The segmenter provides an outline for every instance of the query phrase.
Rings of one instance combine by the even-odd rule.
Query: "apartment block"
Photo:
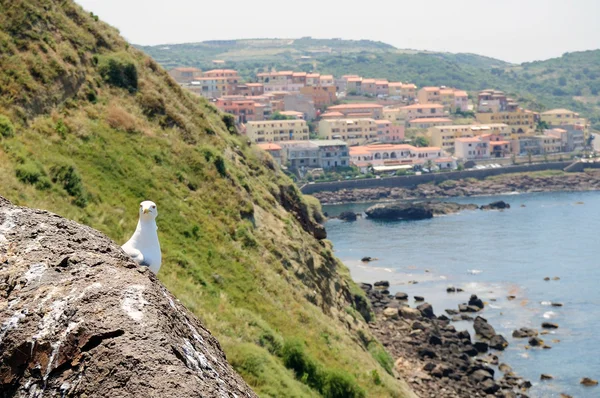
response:
[[[370,145],[350,147],[350,153],[351,163],[365,171],[370,167],[383,169],[387,168],[392,170],[396,167],[411,166],[418,165],[423,166],[430,161],[435,164],[440,168],[454,168],[456,164],[455,161],[439,148],[433,147],[425,147],[421,148],[410,145],[402,144],[374,144]]]
[[[268,121],[251,121],[246,124],[246,134],[251,141],[256,143],[267,142],[275,142],[292,140],[296,140],[300,141],[309,139],[309,131],[306,121],[302,120],[270,120]]]
[[[443,105],[437,104],[421,104],[419,103],[399,108],[405,115],[405,120],[408,121],[419,118],[423,118],[446,117]]]
[[[377,138],[377,125],[374,119],[370,118],[361,118],[357,119],[322,119],[319,123],[319,135],[328,139],[336,139],[344,141],[349,145],[359,145],[375,141]]]
[[[381,119],[383,115],[383,106],[378,104],[368,103],[355,103],[351,104],[345,104],[341,105],[331,106],[326,110],[329,112],[337,112],[342,113],[344,117],[353,118],[358,118],[362,117],[364,118]]]
[[[428,135],[432,145],[440,147],[445,150],[451,150],[455,148],[455,140],[458,138],[470,138],[480,136],[486,134],[495,134],[507,140],[511,133],[510,127],[505,124],[489,124],[485,125],[481,124],[475,125],[456,125],[434,126],[428,129]]]
[[[535,127],[536,114],[531,111],[519,108],[513,111],[501,112],[478,112],[476,115],[476,119],[478,123],[487,124],[494,124],[501,123],[510,126],[513,134],[524,134],[533,131]]]
[[[454,154],[457,158],[467,160],[475,160],[488,159],[490,156],[490,148],[487,142],[483,140],[479,137],[466,137],[464,138],[459,138],[455,139]]]

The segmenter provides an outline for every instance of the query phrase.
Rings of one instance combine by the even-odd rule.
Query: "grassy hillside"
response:
[[[272,68],[310,71],[314,70],[339,76],[346,74],[358,74],[368,77],[381,77],[395,80],[412,82],[420,86],[433,85],[456,86],[472,92],[487,88],[496,88],[507,92],[533,110],[542,111],[558,107],[566,107],[580,112],[591,120],[596,129],[600,131],[600,50],[568,53],[559,58],[515,65],[491,58],[472,54],[439,53],[397,49],[382,43],[366,41],[324,40],[305,39],[289,40],[249,40],[140,47],[165,67],[194,66],[204,69],[213,68],[212,59],[224,59],[227,67],[236,68],[245,78],[252,79],[256,73]],[[329,52],[314,52],[319,49]],[[310,60],[300,56],[311,56]]]
[[[208,103],[181,90],[153,60],[126,43],[114,30],[70,1],[34,0],[0,0],[0,194],[21,205],[44,208],[99,229],[122,244],[136,228],[138,202],[147,199],[157,202],[159,233],[163,254],[163,265],[158,278],[211,329],[220,341],[232,364],[262,397],[314,397],[407,396],[404,385],[391,376],[391,358],[370,335],[363,319],[371,316],[363,295],[350,279],[346,268],[333,256],[330,242],[314,238],[321,234],[318,202],[301,196],[290,180],[274,165],[272,159],[237,135],[229,120]]]

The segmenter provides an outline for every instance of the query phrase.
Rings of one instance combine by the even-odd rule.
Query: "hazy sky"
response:
[[[600,48],[600,0],[372,0],[368,1],[310,0],[295,1],[255,0],[75,0],[81,5],[115,27],[132,43],[145,45],[182,43],[209,40],[252,38],[297,38],[305,36],[320,38],[368,39],[382,41],[400,48],[455,52],[470,52],[514,62],[532,61],[560,56],[565,52]]]

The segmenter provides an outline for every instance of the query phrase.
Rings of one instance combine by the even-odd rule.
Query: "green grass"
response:
[[[353,391],[367,391],[374,396],[397,396],[407,394],[405,386],[389,374],[358,341],[357,332],[368,330],[362,318],[370,313],[361,290],[351,281],[348,270],[333,255],[329,242],[316,240],[308,231],[321,216],[318,203],[301,195],[288,177],[273,165],[271,158],[231,131],[230,121],[204,100],[182,91],[154,61],[128,44],[115,31],[70,1],[58,3],[48,0],[18,0],[0,4],[0,126],[8,134],[0,136],[0,194],[17,204],[46,209],[96,228],[119,243],[125,242],[136,227],[138,203],[148,199],[158,203],[158,226],[164,262],[158,277],[177,298],[201,319],[220,342],[232,364],[259,395],[266,397],[289,397],[337,396]],[[282,351],[286,342],[302,339],[304,353],[322,372],[322,387],[310,386],[286,365]],[[359,316],[350,317],[344,309],[353,308]],[[293,212],[284,209],[283,197]],[[373,370],[379,373],[380,379],[373,379]]]

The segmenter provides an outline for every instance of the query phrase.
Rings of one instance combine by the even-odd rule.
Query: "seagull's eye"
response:
[[[153,210],[154,208],[155,210],[156,206],[151,206]]]

